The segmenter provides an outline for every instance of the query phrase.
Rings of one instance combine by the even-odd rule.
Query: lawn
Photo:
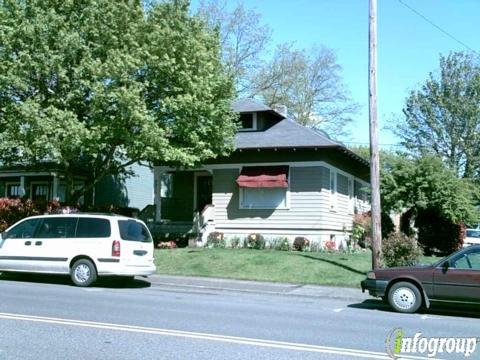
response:
[[[279,282],[330,285],[335,286],[358,287],[361,280],[365,279],[365,274],[371,267],[371,252],[361,252],[353,254],[304,252],[242,249],[198,249],[185,248],[170,250],[155,250],[155,260],[157,267],[157,273],[161,274],[195,276],[217,277]],[[434,258],[423,258],[422,263],[434,262]]]

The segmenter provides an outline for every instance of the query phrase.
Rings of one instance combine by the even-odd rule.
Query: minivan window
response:
[[[146,227],[142,224],[136,221],[132,220],[119,220],[120,237],[124,240],[144,242],[152,242],[151,237]]]
[[[467,237],[480,238],[480,230],[468,230],[467,229],[466,234]]]
[[[75,233],[75,229],[77,221],[77,218],[71,217],[49,217],[43,219],[36,234],[35,233],[35,238],[72,238]]]
[[[33,238],[35,231],[36,228],[39,222],[39,219],[31,219],[22,222],[8,231],[6,234],[5,239],[12,238]]]
[[[109,237],[111,234],[111,228],[109,219],[96,218],[92,218],[80,217],[78,221],[76,236],[78,238],[98,238]]]

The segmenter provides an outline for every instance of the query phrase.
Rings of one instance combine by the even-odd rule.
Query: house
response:
[[[55,164],[45,164],[40,168],[30,166],[0,167],[0,197],[17,198],[24,197],[29,199],[50,201],[55,199],[61,202],[65,202],[66,192],[65,172]],[[117,176],[108,176],[100,180],[94,189],[80,198],[80,204],[100,206],[112,205],[116,207],[143,209],[153,204],[153,170],[149,166],[141,164],[133,164],[128,170],[134,174],[126,178],[121,178]],[[75,187],[83,187],[85,183],[89,181],[89,173],[77,174],[75,182]]]
[[[305,127],[286,117],[284,109],[276,110],[250,99],[234,101],[233,110],[240,113],[240,128],[235,137],[235,150],[230,156],[214,159],[194,169],[175,169],[159,163],[154,167],[155,189],[155,232],[164,233],[199,232],[198,241],[204,243],[209,233],[216,231],[224,233],[226,237],[243,237],[258,232],[267,238],[286,236],[292,241],[297,236],[307,237],[310,241],[324,244],[328,241],[340,245],[350,233],[354,214],[368,210],[369,206],[366,189],[369,185],[369,164],[340,143],[329,138],[325,133]]]

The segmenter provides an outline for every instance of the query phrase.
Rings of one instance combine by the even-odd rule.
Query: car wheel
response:
[[[422,296],[418,288],[413,284],[409,282],[398,282],[391,287],[388,293],[388,301],[391,307],[395,310],[399,312],[406,313],[414,313],[421,307],[422,303]]]
[[[95,282],[97,278],[97,274],[96,269],[94,265],[90,260],[86,259],[81,259],[76,261],[72,267],[70,273],[72,281],[76,286],[87,287],[91,285]]]

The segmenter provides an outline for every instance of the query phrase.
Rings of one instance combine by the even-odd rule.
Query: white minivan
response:
[[[0,272],[24,272],[58,274],[69,274],[74,284],[78,286],[88,286],[94,283],[98,276],[114,275],[132,278],[137,275],[144,276],[154,274],[156,269],[154,264],[153,253],[154,249],[152,237],[146,225],[140,220],[117,215],[85,214],[77,214],[47,215],[28,217],[16,223],[0,235]]]

